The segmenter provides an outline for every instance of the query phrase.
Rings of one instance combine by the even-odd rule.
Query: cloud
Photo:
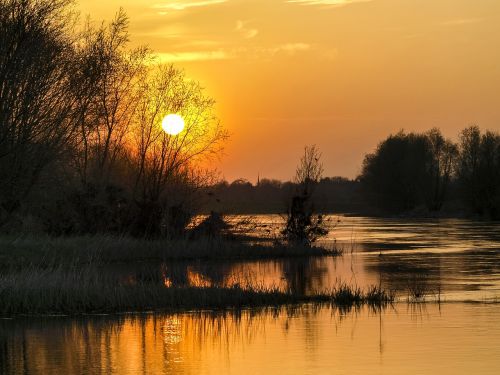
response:
[[[163,63],[167,62],[171,63],[178,62],[201,61],[220,60],[227,59],[231,57],[226,51],[222,50],[216,50],[214,51],[189,51],[183,52],[161,53],[157,53],[156,55],[159,61]]]
[[[284,43],[286,44],[277,45],[273,47],[261,48],[245,48],[223,49],[199,51],[183,51],[163,53],[157,53],[157,62],[164,63],[190,62],[197,61],[201,61],[222,60],[243,57],[252,57],[256,58],[263,57],[271,57],[281,53],[291,56],[293,56],[298,53],[310,50],[311,46],[305,43]]]
[[[292,55],[298,52],[309,50],[312,47],[308,44],[304,43],[287,43],[269,49],[269,53],[270,52],[274,54],[281,52],[284,52],[289,54]]]
[[[258,34],[258,30],[256,29],[246,28],[245,25],[249,22],[247,21],[238,20],[236,26],[235,30],[242,34],[244,38],[245,38],[249,39],[254,37]]]
[[[166,14],[165,10],[184,10],[189,8],[200,7],[208,6],[227,2],[227,0],[185,0],[183,1],[177,0],[173,1],[167,1],[153,5],[153,9],[160,9],[163,10],[158,13],[163,15]]]
[[[457,26],[476,23],[483,21],[479,18],[464,18],[462,19],[456,19],[445,21],[440,24],[443,26]]]
[[[353,3],[368,2],[373,1],[371,0],[286,0],[286,2],[291,3],[296,3],[302,5],[313,5],[334,6],[343,6],[348,5]]]

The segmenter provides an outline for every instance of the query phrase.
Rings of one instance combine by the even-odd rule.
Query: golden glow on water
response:
[[[362,374],[373,373],[396,374],[497,374],[500,369],[498,353],[500,349],[500,310],[497,305],[448,304],[412,305],[402,304],[379,313],[365,309],[344,314],[325,308],[317,310],[307,306],[296,310],[271,311],[264,313],[246,311],[240,314],[189,313],[177,315],[130,317],[92,317],[74,320],[61,318],[39,320],[0,321],[0,343],[2,347],[0,369],[12,373],[49,374],[102,374],[257,374],[331,374]]]
[[[298,293],[310,294],[328,290],[342,282],[364,288],[380,284],[386,289],[395,291],[399,298],[407,299],[410,286],[428,290],[428,299],[459,302],[468,301],[500,301],[500,223],[479,223],[471,221],[451,219],[435,220],[408,220],[404,222],[388,219],[356,217],[340,217],[341,223],[329,233],[324,245],[338,247],[345,251],[342,257],[248,261],[203,265],[192,265],[184,267],[191,285],[230,285],[276,287]],[[252,216],[251,234],[255,235],[255,229],[264,231],[260,235],[266,236],[266,229],[274,233],[278,231],[280,219],[277,215]],[[245,221],[246,217],[237,216],[228,218],[237,222]]]
[[[498,223],[476,223],[464,220],[425,220],[400,222],[383,219],[345,217],[327,241],[332,244],[335,235],[338,246],[346,246],[344,256],[338,257],[227,262],[178,262],[161,264],[117,265],[108,272],[118,272],[118,279],[131,285],[145,279],[170,287],[176,285],[207,286],[211,285],[274,286],[304,294],[327,290],[341,281],[362,287],[375,284],[397,292],[401,301],[379,313],[367,308],[342,314],[337,310],[304,306],[279,310],[232,312],[224,314],[201,312],[167,315],[123,315],[77,318],[57,318],[0,320],[0,373],[59,374],[253,374],[257,373],[310,374],[370,374],[499,374],[500,368],[500,232]],[[414,285],[429,289],[429,304],[406,303],[408,289]],[[268,228],[274,217],[262,216],[255,219]],[[444,304],[434,303],[436,290]]]

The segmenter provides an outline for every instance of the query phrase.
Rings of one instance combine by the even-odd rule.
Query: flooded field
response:
[[[197,285],[255,285],[276,286],[298,293],[309,294],[328,290],[341,282],[365,288],[371,285],[381,285],[386,289],[394,291],[401,299],[420,291],[429,297],[443,301],[498,301],[500,297],[500,223],[475,222],[455,219],[402,221],[395,219],[352,217],[330,217],[330,235],[320,243],[326,246],[336,246],[344,251],[343,257],[309,258],[299,258],[235,262],[206,262],[165,264],[164,269],[169,283]],[[252,234],[271,238],[279,232],[280,217],[275,215],[251,217]],[[241,221],[242,217],[232,217],[233,222]]]
[[[342,282],[364,288],[375,283],[395,292],[399,302],[380,311],[367,308],[346,310],[308,305],[285,308],[251,309],[238,312],[192,312],[180,314],[122,314],[101,316],[0,319],[0,373],[13,374],[266,374],[279,372],[286,374],[362,374],[373,373],[396,374],[471,374],[498,374],[500,366],[500,224],[484,222],[479,223],[463,220],[398,220],[352,217],[341,217],[330,220],[336,224],[324,245],[343,247],[344,255],[340,257],[306,258],[255,261],[166,263],[157,265],[157,277],[168,286],[177,284],[200,285],[271,285],[305,294],[328,290]],[[255,232],[269,235],[277,231],[278,216],[261,216],[253,218]],[[107,272],[115,272],[128,281],[152,276],[141,272],[141,265],[117,265]]]

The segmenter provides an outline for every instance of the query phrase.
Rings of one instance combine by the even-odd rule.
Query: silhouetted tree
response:
[[[462,194],[463,200],[467,207],[474,213],[480,215],[486,215],[495,219],[500,217],[500,134],[489,131],[482,134],[478,126],[473,126],[463,130],[460,137],[460,152],[457,165],[457,174]]]
[[[75,206],[83,231],[95,232],[102,231],[124,231],[123,225],[127,222],[126,216],[131,214],[126,210],[130,196],[130,190],[127,181],[127,139],[140,97],[144,95],[139,88],[146,77],[149,52],[146,48],[128,49],[128,18],[121,8],[110,25],[103,24],[96,29],[88,20],[78,47],[83,59],[89,62],[93,69],[89,72],[94,82],[93,95],[80,120],[74,139],[73,168],[79,176],[74,198]]]
[[[133,199],[138,211],[139,224],[151,235],[170,230],[170,233],[178,231],[169,218],[173,210],[190,210],[188,198],[193,191],[212,182],[210,173],[205,173],[195,168],[195,164],[201,160],[218,154],[227,135],[214,114],[214,100],[206,96],[199,84],[187,79],[183,72],[171,66],[160,66],[149,72],[148,79],[143,82],[136,117],[129,140],[129,155],[133,184]],[[183,116],[185,123],[185,129],[178,135],[169,135],[159,126],[164,115],[170,113],[177,113]]]
[[[23,202],[39,197],[36,214],[50,233],[60,234],[94,232],[126,232],[141,235],[163,235],[168,227],[184,228],[190,217],[197,190],[212,182],[212,173],[199,167],[200,160],[218,154],[227,135],[214,114],[214,100],[206,96],[199,84],[186,78],[183,72],[171,66],[157,66],[154,55],[146,48],[128,49],[128,18],[121,9],[109,25],[104,24],[96,28],[88,21],[82,32],[73,32],[74,19],[70,0],[0,0],[0,226],[12,218]],[[165,133],[161,126],[162,117],[171,112],[183,115],[186,127],[182,133],[174,137]],[[61,218],[69,224],[60,225]]]
[[[36,184],[44,168],[59,157],[71,140],[83,107],[90,97],[92,85],[84,71],[88,67],[79,60],[74,47],[75,40],[71,37],[70,29],[73,24],[71,13],[67,10],[71,0],[0,0],[0,211],[8,216],[20,207],[21,203]]]
[[[320,237],[328,233],[321,214],[316,214],[314,204],[313,197],[314,189],[322,177],[323,167],[320,160],[321,155],[316,146],[307,146],[297,168],[295,177],[296,189],[288,208],[285,228],[282,233],[289,242],[303,244],[309,246]]]
[[[425,135],[412,133],[406,134],[402,131],[395,135],[392,135],[379,144],[375,152],[366,156],[363,163],[362,173],[360,177],[364,190],[373,203],[382,209],[394,212],[399,212],[413,209],[419,205],[424,204],[427,192],[433,184],[433,175],[431,171],[434,164],[433,157],[428,139]]]
[[[429,211],[439,211],[442,207],[445,201],[451,177],[452,177],[454,163],[458,154],[458,148],[452,141],[444,138],[439,129],[434,128],[425,134],[427,138],[432,158],[430,166],[431,182],[428,189],[426,201]]]
[[[127,136],[134,118],[139,100],[144,94],[141,85],[146,77],[147,70],[148,50],[144,48],[138,48],[129,52],[127,45],[129,40],[128,29],[128,19],[124,11],[120,9],[115,18],[109,25],[102,25],[95,30],[89,22],[83,34],[84,51],[88,54],[86,58],[95,62],[95,68],[93,74],[95,78],[95,91],[91,102],[87,107],[80,125],[77,137],[78,150],[75,160],[75,165],[83,185],[90,183],[99,187],[103,188],[110,183],[117,169],[115,165],[123,155],[126,146]]]

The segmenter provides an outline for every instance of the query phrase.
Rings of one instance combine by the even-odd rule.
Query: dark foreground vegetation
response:
[[[140,237],[174,237],[183,231],[198,204],[196,192],[212,181],[212,173],[201,168],[201,162],[218,154],[227,135],[214,114],[214,100],[206,96],[199,84],[186,77],[182,71],[170,65],[160,65],[148,47],[129,48],[128,19],[121,9],[110,24],[94,25],[91,20],[82,25],[77,19],[70,0],[0,0],[0,231],[5,232],[48,233],[52,235],[69,235],[89,233],[116,233]],[[161,127],[163,117],[170,113],[180,114],[185,120],[185,129],[177,136],[168,135]]]
[[[268,244],[255,243],[251,244],[221,239],[203,238],[192,240],[145,240],[126,237],[100,236],[66,237],[55,238],[5,237],[0,239],[0,273],[9,268],[27,268],[31,265],[43,267],[48,267],[54,264],[67,265],[83,265],[97,262],[106,264],[113,263],[135,263],[143,261],[202,260],[238,260],[314,256],[334,256],[341,255],[342,251],[338,249],[312,246],[286,245],[280,243]]]
[[[337,306],[358,306],[365,304],[380,306],[391,303],[395,297],[376,287],[372,287],[365,291],[343,285],[333,288],[332,292],[307,296],[275,288],[230,286],[191,286],[187,285],[171,286],[163,280],[149,279],[117,280],[94,265],[85,267],[73,268],[55,266],[51,269],[27,268],[19,272],[3,274],[0,278],[0,293],[1,297],[0,314],[4,316],[10,316],[18,314],[69,314],[92,313],[111,313],[133,311],[147,311],[238,308],[266,306],[274,306],[303,303],[330,303]]]

